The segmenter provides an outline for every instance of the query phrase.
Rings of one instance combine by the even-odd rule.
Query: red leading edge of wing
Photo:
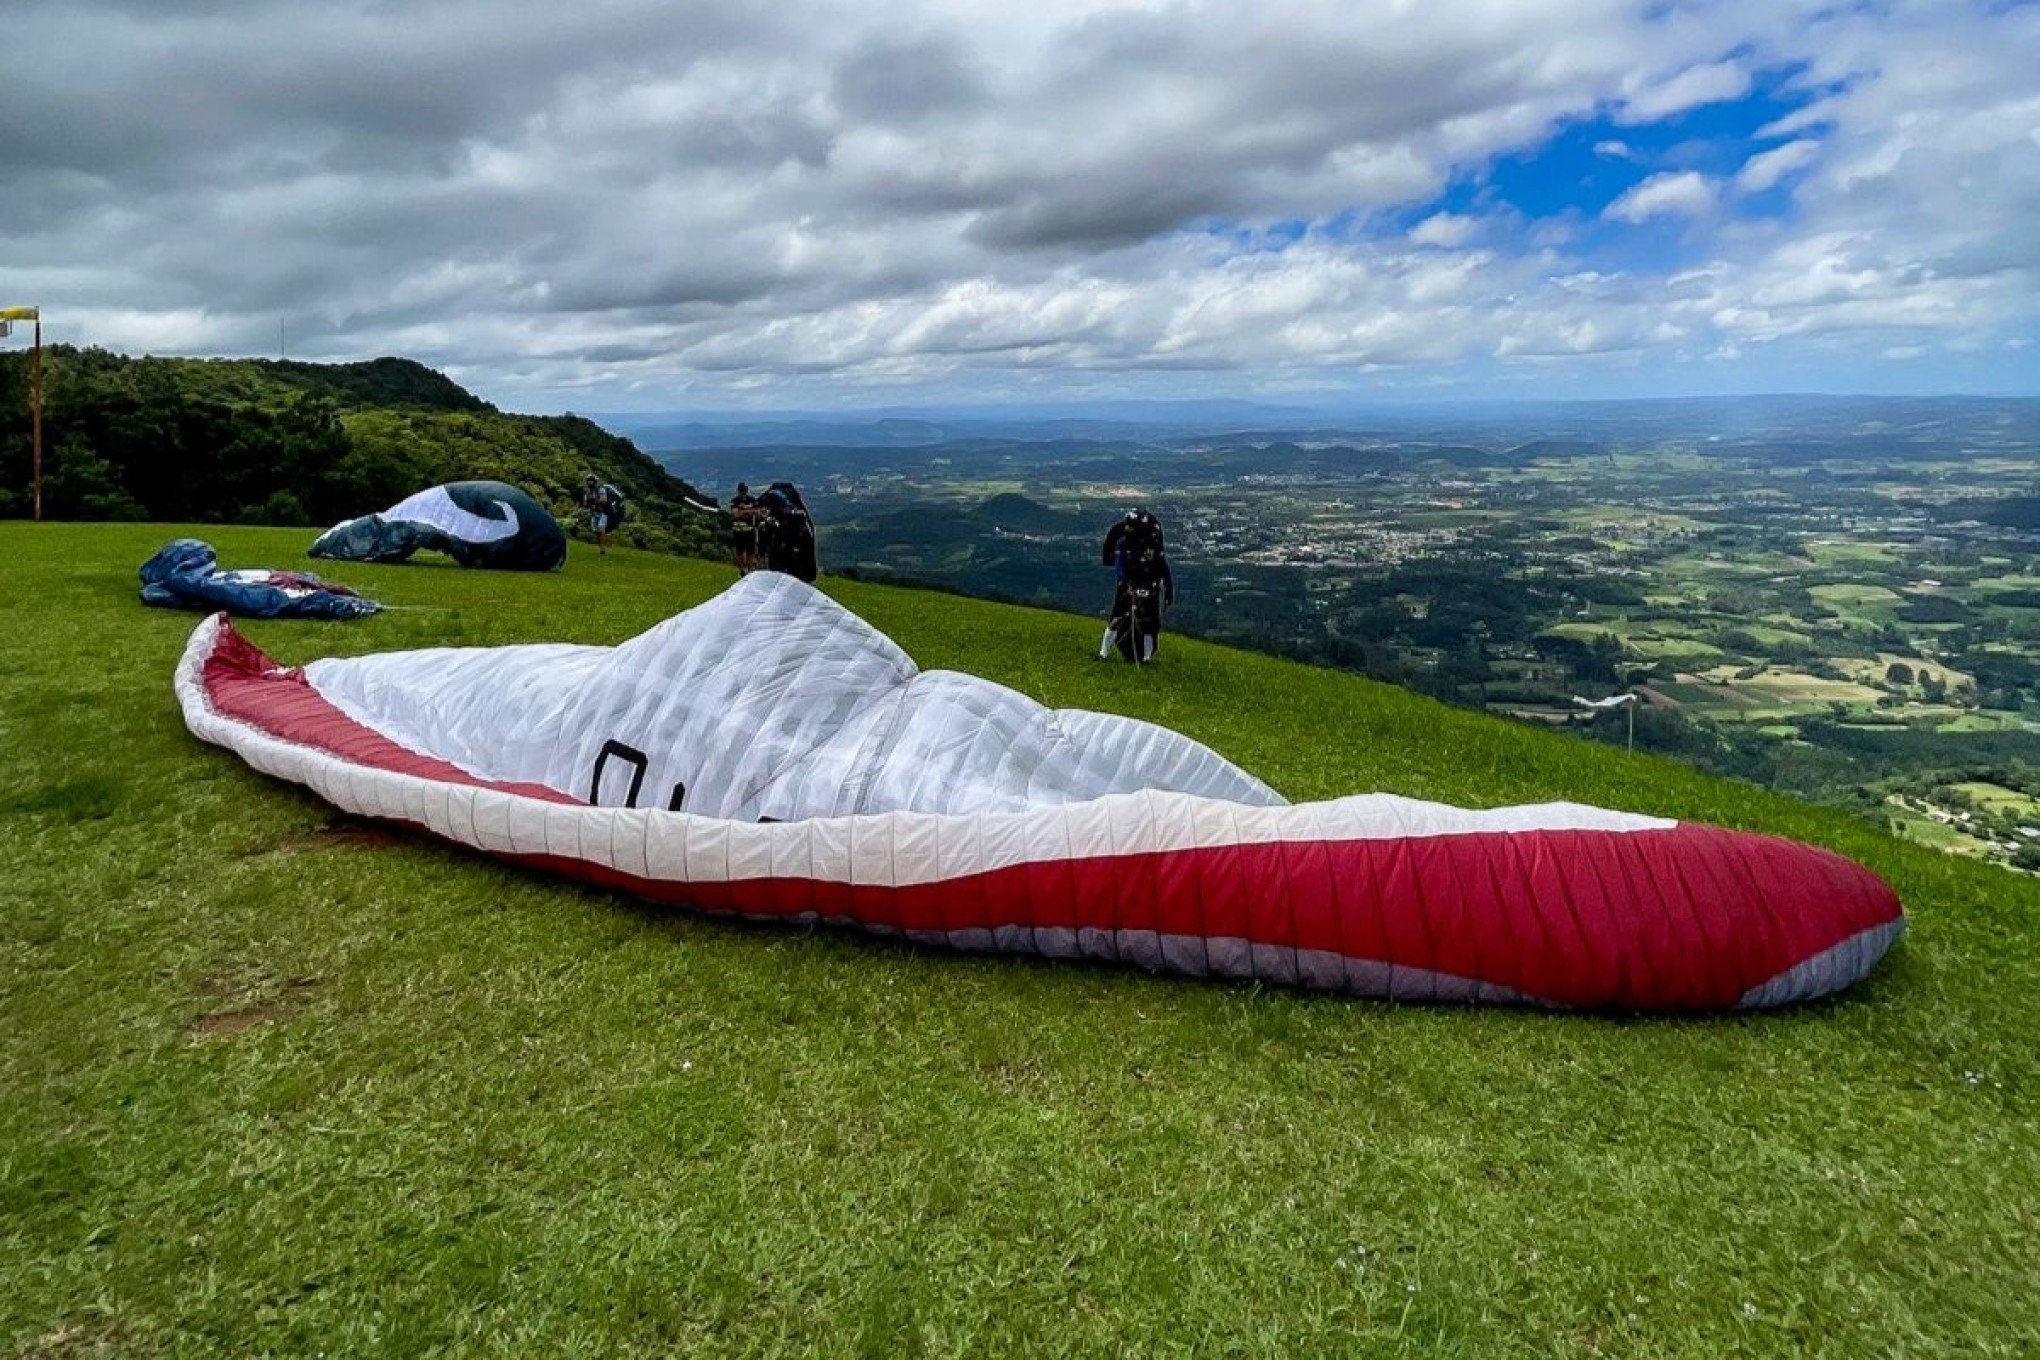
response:
[[[281,667],[231,627],[223,616],[214,649],[203,665],[202,684],[215,712],[247,724],[278,739],[319,750],[348,763],[450,783],[494,789],[548,802],[576,805],[581,801],[543,785],[483,780],[448,762],[408,749],[346,715],[309,684],[301,669]]]
[[[1364,839],[1272,840],[1023,863],[900,886],[793,877],[686,880],[640,877],[591,860],[545,855],[502,855],[506,859],[661,901],[758,918],[817,918],[935,938],[1049,953],[1100,953],[1192,973],[1253,974],[1377,992],[1353,979],[1408,973],[1443,995],[1463,995],[1469,982],[1545,1005],[1682,1011],[1733,1007],[1772,980],[1857,941],[1875,941],[1829,991],[1868,970],[1903,920],[1897,897],[1876,875],[1836,853],[1778,838],[1684,822],[1668,828],[1618,831],[1553,829]],[[359,766],[579,807],[582,801],[545,786],[490,781],[400,745],[338,710],[295,670],[281,668],[223,623],[200,679],[214,712],[277,739]],[[1068,942],[1084,936],[1149,944],[1076,949]],[[1405,985],[1397,995],[1425,995],[1423,985]]]

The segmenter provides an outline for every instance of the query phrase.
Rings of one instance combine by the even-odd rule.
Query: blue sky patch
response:
[[[1731,174],[1752,155],[1789,139],[1756,137],[1760,129],[1832,91],[1799,83],[1802,68],[1787,67],[1758,72],[1749,93],[1739,99],[1694,107],[1653,123],[1627,124],[1617,120],[1617,108],[1602,108],[1595,116],[1565,124],[1541,146],[1502,158],[1455,182],[1443,201],[1452,211],[1477,211],[1499,205],[1510,208],[1533,220],[1573,213],[1596,217],[1616,198],[1654,173],[1696,170],[1715,178]],[[1597,148],[1619,142],[1629,154],[1610,154]]]
[[[1591,116],[1565,122],[1540,144],[1463,171],[1437,199],[1392,214],[1386,225],[1399,234],[1435,213],[1448,212],[1514,225],[1514,235],[1526,239],[1542,227],[1558,224],[1566,230],[1568,251],[1591,258],[1600,269],[1664,271],[1683,267],[1705,253],[1681,217],[1665,215],[1637,224],[1603,219],[1602,213],[1623,194],[1655,175],[1693,171],[1720,183],[1729,180],[1751,156],[1812,132],[1759,137],[1764,127],[1834,92],[1834,87],[1807,83],[1802,65],[1757,71],[1748,93],[1738,98],[1697,106],[1651,122],[1623,122],[1621,105],[1606,104]],[[1739,220],[1777,218],[1791,210],[1790,184],[1725,199],[1725,210]]]

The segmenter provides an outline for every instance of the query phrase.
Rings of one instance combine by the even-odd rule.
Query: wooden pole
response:
[[[34,324],[32,376],[32,424],[34,521],[42,521],[42,368],[40,319],[38,311]]]

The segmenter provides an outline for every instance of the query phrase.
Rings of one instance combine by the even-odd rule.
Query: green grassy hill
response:
[[[578,416],[523,416],[500,411],[429,367],[397,357],[337,365],[249,359],[134,358],[96,349],[55,346],[46,351],[44,513],[65,520],[207,519],[280,525],[323,525],[384,508],[426,486],[457,480],[492,478],[520,486],[568,522],[588,470],[625,491],[632,510],[620,541],[651,550],[721,557],[724,521],[683,507],[682,498],[702,496],[625,440]],[[0,353],[0,518],[29,516],[32,455],[28,354]]]
[[[1061,964],[948,955],[855,935],[711,923],[356,824],[184,733],[169,674],[196,617],[143,609],[133,568],[176,527],[0,524],[0,1328],[0,1348],[29,1354],[418,1353],[874,1354],[1979,1355],[2028,1353],[2040,1331],[2040,883],[1886,838],[1858,821],[1669,764],[1488,719],[1351,677],[1173,639],[1153,672],[1093,664],[1087,620],[922,592],[824,582],[927,665],[969,669],[1051,702],[1138,714],[1203,738],[1298,799],[1377,789],[1480,805],[1562,797],[1771,830],[1832,845],[1886,874],[1913,913],[1912,935],[1868,984],[1830,1004],[1764,1017],[1670,1021],[1403,1007]],[[728,583],[711,564],[578,546],[563,574],[509,577],[420,564],[337,573],[400,608],[360,624],[249,624],[248,634],[282,660],[431,643],[617,642]],[[228,565],[302,565],[302,532],[206,527]]]

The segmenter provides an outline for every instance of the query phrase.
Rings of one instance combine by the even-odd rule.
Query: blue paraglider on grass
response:
[[[357,594],[349,587],[308,573],[254,569],[220,570],[215,548],[201,540],[185,538],[172,541],[147,560],[139,570],[143,603],[158,607],[227,612],[241,617],[272,618],[352,619],[379,611],[380,603]]]

